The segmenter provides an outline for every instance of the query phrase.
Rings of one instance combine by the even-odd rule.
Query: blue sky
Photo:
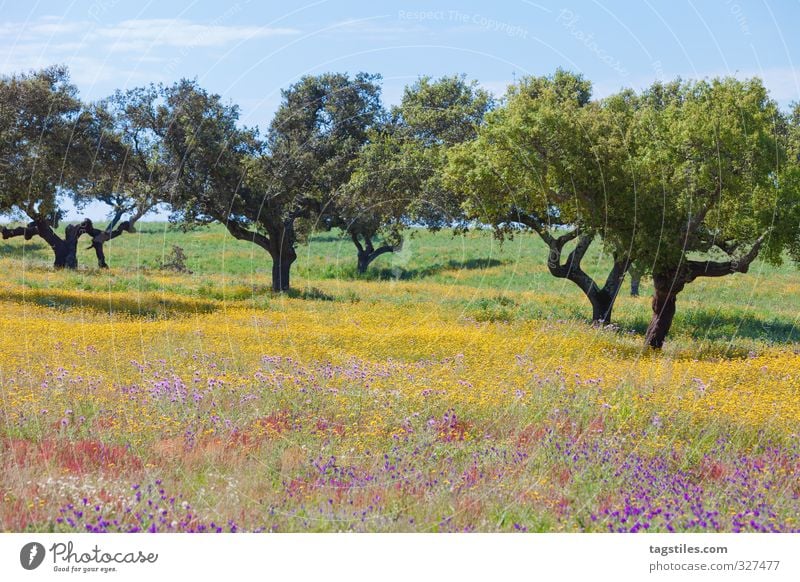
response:
[[[0,74],[60,63],[67,64],[84,100],[100,99],[120,88],[190,77],[241,106],[243,123],[266,127],[280,99],[280,90],[304,75],[330,71],[372,71],[383,74],[385,101],[398,102],[404,86],[422,75],[466,74],[499,95],[516,76],[550,74],[559,66],[582,73],[594,83],[595,95],[602,96],[624,87],[642,88],[658,78],[761,75],[773,96],[784,106],[800,98],[800,41],[797,37],[800,1],[713,0],[624,2],[499,0],[494,2],[455,0],[380,2],[325,0],[293,2],[125,1],[120,0],[32,1],[0,0]]]

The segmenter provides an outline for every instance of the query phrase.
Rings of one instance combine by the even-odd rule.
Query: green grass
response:
[[[400,253],[381,255],[363,276],[356,273],[356,253],[352,242],[334,232],[316,234],[298,248],[298,259],[292,270],[293,295],[311,300],[359,301],[358,288],[348,285],[338,296],[317,288],[320,283],[380,281],[390,290],[396,283],[411,283],[414,291],[403,296],[393,292],[371,300],[399,302],[438,301],[478,321],[507,322],[532,319],[587,320],[590,316],[589,303],[573,283],[552,277],[546,267],[546,248],[534,234],[521,233],[501,244],[487,229],[458,234],[446,231],[435,233],[414,229]],[[26,243],[15,238],[0,245],[0,256],[22,262],[12,277],[29,288],[63,287],[77,290],[139,293],[168,291],[211,301],[251,301],[259,305],[268,305],[271,262],[267,253],[256,245],[232,239],[219,224],[184,233],[165,223],[140,223],[136,233],[123,235],[105,246],[111,269],[107,274],[96,270],[94,253],[83,245],[78,256],[81,266],[78,272],[41,277],[25,277],[31,273],[52,274],[50,249],[36,238]],[[756,344],[782,344],[800,341],[800,276],[795,266],[788,262],[778,268],[757,262],[748,273],[717,279],[699,279],[681,292],[671,337],[689,339],[721,347],[748,349]],[[643,334],[650,317],[649,282],[644,279],[639,298],[630,297],[626,285],[615,306],[614,323],[627,332]],[[167,286],[160,278],[159,266],[168,256],[174,244],[184,249],[191,274],[173,278]],[[604,281],[611,264],[600,243],[595,243],[584,260],[584,268],[599,281]],[[458,288],[458,292],[442,294],[442,286]]]

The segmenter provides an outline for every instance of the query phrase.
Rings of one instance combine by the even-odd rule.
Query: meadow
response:
[[[573,284],[548,275],[543,244],[522,233],[500,245],[487,230],[464,234],[415,232],[399,253],[378,258],[365,276],[357,277],[355,247],[334,233],[319,234],[298,249],[290,294],[271,294],[269,257],[254,245],[232,240],[220,226],[182,233],[160,223],[146,223],[105,246],[111,270],[96,270],[92,251],[81,250],[79,271],[53,271],[51,250],[36,239],[0,243],[0,499],[0,528],[4,531],[68,532],[349,531],[614,532],[645,531],[800,532],[800,273],[791,265],[775,268],[757,262],[748,274],[696,281],[680,294],[672,331],[663,352],[644,349],[642,335],[650,317],[649,280],[642,281],[642,297],[629,297],[627,284],[615,307],[613,326],[591,327],[589,304]],[[184,248],[190,273],[161,269],[174,244]],[[583,262],[591,273],[607,273],[609,262],[597,245]]]

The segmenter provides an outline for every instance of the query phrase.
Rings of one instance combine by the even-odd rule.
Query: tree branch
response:
[[[608,276],[602,290],[615,296],[624,279],[626,272],[628,272],[631,266],[631,262],[627,255],[620,259],[615,256],[613,266]]]
[[[228,231],[236,240],[244,240],[252,242],[269,251],[270,249],[270,242],[269,238],[255,231],[252,231],[244,227],[235,220],[228,220],[225,224]]]
[[[297,201],[297,205],[289,214],[287,220],[292,222],[298,218],[309,218],[312,212],[319,212],[320,208],[319,202],[315,199],[310,197],[305,197]]]
[[[581,269],[581,262],[594,238],[594,234],[585,234],[577,235],[575,230],[557,239],[550,237],[553,242],[550,246],[550,252],[548,258],[548,268],[553,276],[560,278],[565,278],[573,282],[588,296],[592,296],[599,289],[594,280]],[[563,265],[560,261],[564,244],[575,237],[579,236],[577,244]]]
[[[52,247],[54,247],[64,241],[56,234],[44,218],[40,215],[36,215],[28,226],[35,226],[38,236],[39,236]]]
[[[721,191],[721,185],[719,181],[713,192],[710,193],[707,203],[700,211],[689,219],[686,230],[686,238],[690,237],[695,234],[697,230],[705,219],[706,215],[717,202]]]
[[[91,222],[88,223],[85,228],[87,233],[92,237],[92,244],[87,249],[95,248],[97,245],[101,245],[119,236],[125,232],[131,232],[131,226],[129,221],[123,221],[115,230],[110,230],[106,229],[101,231],[93,226]]]
[[[358,253],[363,253],[364,249],[362,245],[358,239],[358,235],[355,233],[351,233],[351,238],[357,249]]]
[[[756,259],[765,240],[770,231],[766,231],[756,240],[747,253],[740,257],[734,258],[729,261],[698,261],[688,260],[686,264],[686,283],[690,282],[699,277],[719,277],[735,273],[746,273],[749,269],[750,264]]]
[[[384,245],[370,252],[370,258],[373,259],[383,254],[396,251],[394,245]]]
[[[38,229],[34,226],[29,225],[24,227],[17,227],[10,229],[4,226],[2,229],[2,239],[7,239],[20,236],[24,236],[25,240],[31,240],[33,237],[38,235]]]
[[[537,216],[523,211],[517,208],[513,208],[504,222],[516,222],[528,227],[535,231],[549,247],[552,247],[554,240],[547,227],[541,219]]]

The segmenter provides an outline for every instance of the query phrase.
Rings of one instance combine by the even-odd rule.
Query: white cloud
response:
[[[156,19],[128,20],[113,24],[100,24],[89,21],[61,21],[52,17],[44,17],[31,23],[0,22],[0,73],[31,69],[54,63],[88,62],[111,52],[138,52],[137,62],[142,62],[142,53],[162,47],[191,49],[196,48],[220,47],[252,39],[299,34],[299,30],[288,28],[230,25],[217,23],[207,24],[184,20]]]
[[[116,23],[101,23],[93,21],[66,21],[56,17],[46,16],[30,22],[0,22],[0,75],[42,68],[56,63],[68,65],[73,81],[87,88],[116,80],[126,83],[160,80],[158,73],[164,74],[168,70],[163,66],[154,73],[148,65],[155,63],[165,63],[176,55],[189,55],[193,50],[228,46],[254,39],[300,34],[296,29],[227,24],[221,20],[210,23],[203,23],[180,19],[155,19],[127,20]]]
[[[98,28],[91,34],[91,38],[113,40],[114,44],[109,47],[113,50],[141,51],[161,46],[176,47],[214,47],[223,46],[243,40],[276,36],[294,35],[299,33],[298,29],[249,26],[241,26],[197,23],[185,20],[153,19],[123,21],[117,24]]]

